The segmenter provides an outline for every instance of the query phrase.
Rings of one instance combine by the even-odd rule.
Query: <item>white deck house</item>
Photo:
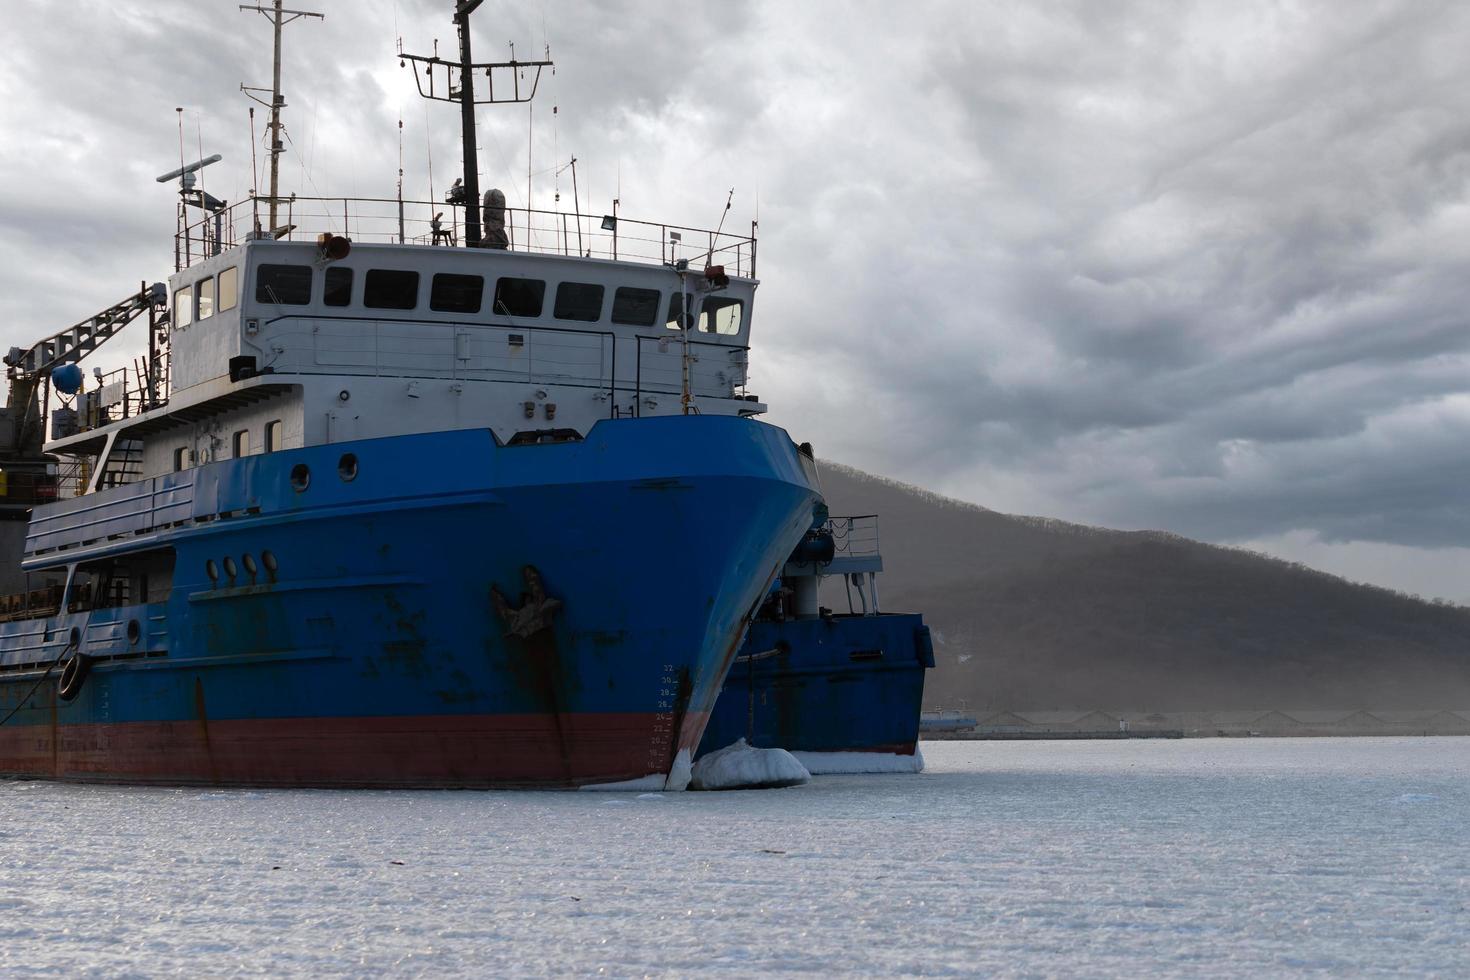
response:
[[[756,415],[766,408],[745,390],[755,278],[704,272],[704,253],[692,265],[533,251],[406,244],[291,241],[245,235],[239,244],[211,240],[187,242],[170,285],[166,401],[150,409],[118,384],[91,393],[91,411],[80,412],[80,430],[49,441],[45,451],[88,459],[86,490],[95,490],[253,453],[395,435],[489,427],[503,445],[580,438],[599,420],[682,413],[687,410],[705,414]],[[731,237],[717,255],[712,234],[710,256],[733,255],[749,269],[755,240]],[[693,325],[686,335],[678,326],[687,295]]]

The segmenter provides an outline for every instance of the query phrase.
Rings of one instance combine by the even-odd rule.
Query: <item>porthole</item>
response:
[[[129,620],[127,627],[127,638],[130,645],[136,646],[140,639],[141,633],[140,627],[137,620]]]
[[[354,480],[358,473],[358,460],[354,453],[347,453],[342,455],[339,461],[338,471],[341,479],[345,482],[350,482]]]
[[[224,558],[223,565],[225,573],[232,585],[238,576],[238,567],[233,557],[228,556]]]
[[[308,466],[303,463],[298,463],[292,469],[290,473],[290,482],[295,491],[300,492],[306,490],[310,482],[310,471]]]
[[[258,565],[253,555],[247,553],[242,556],[242,563],[253,585],[258,573]]]
[[[219,571],[217,563],[212,559],[207,559],[205,568],[206,573],[212,584],[217,584],[219,577]]]
[[[270,578],[274,582],[278,569],[277,560],[273,553],[269,550],[264,550],[261,555],[261,562]]]

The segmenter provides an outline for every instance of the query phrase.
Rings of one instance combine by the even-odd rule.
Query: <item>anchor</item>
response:
[[[527,564],[521,569],[527,590],[521,594],[521,605],[517,608],[511,606],[505,596],[495,584],[491,585],[491,599],[497,614],[507,627],[505,636],[516,636],[525,639],[551,628],[551,618],[562,606],[561,600],[547,596],[540,572],[532,565]]]

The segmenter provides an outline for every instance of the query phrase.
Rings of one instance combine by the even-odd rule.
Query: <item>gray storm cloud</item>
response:
[[[1470,508],[1467,486],[1470,211],[1470,7],[1436,3],[1046,4],[761,3],[708,9],[631,3],[507,4],[491,0],[477,14],[477,55],[533,57],[549,42],[558,66],[534,109],[484,109],[480,121],[482,179],[525,205],[528,127],[536,207],[570,206],[570,181],[551,172],[575,153],[584,208],[668,221],[713,226],[732,186],[736,227],[760,213],[762,285],[753,358],[755,389],[773,405],[772,419],[839,460],[994,507],[1122,527],[1159,527],[1212,541],[1240,542],[1405,590],[1470,600]],[[186,151],[226,154],[209,176],[213,192],[238,201],[251,187],[248,120],[238,84],[269,81],[269,30],[231,3],[18,3],[0,13],[12,43],[0,79],[6,138],[0,145],[0,324],[7,347],[63,326],[171,267],[172,194],[151,180],[179,158],[176,106],[186,107]],[[420,102],[393,52],[453,45],[448,2],[315,0],[328,19],[287,28],[288,187],[304,194],[392,195],[401,115],[408,195],[427,198],[431,155],[436,195],[457,175],[458,130],[452,107]],[[56,70],[82,51],[80,70]]]

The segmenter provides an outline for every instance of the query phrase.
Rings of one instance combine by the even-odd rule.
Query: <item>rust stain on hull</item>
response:
[[[218,782],[218,772],[215,764],[213,747],[211,741],[210,730],[202,678],[196,676],[194,686],[194,705],[205,757],[207,761],[211,782]]]

